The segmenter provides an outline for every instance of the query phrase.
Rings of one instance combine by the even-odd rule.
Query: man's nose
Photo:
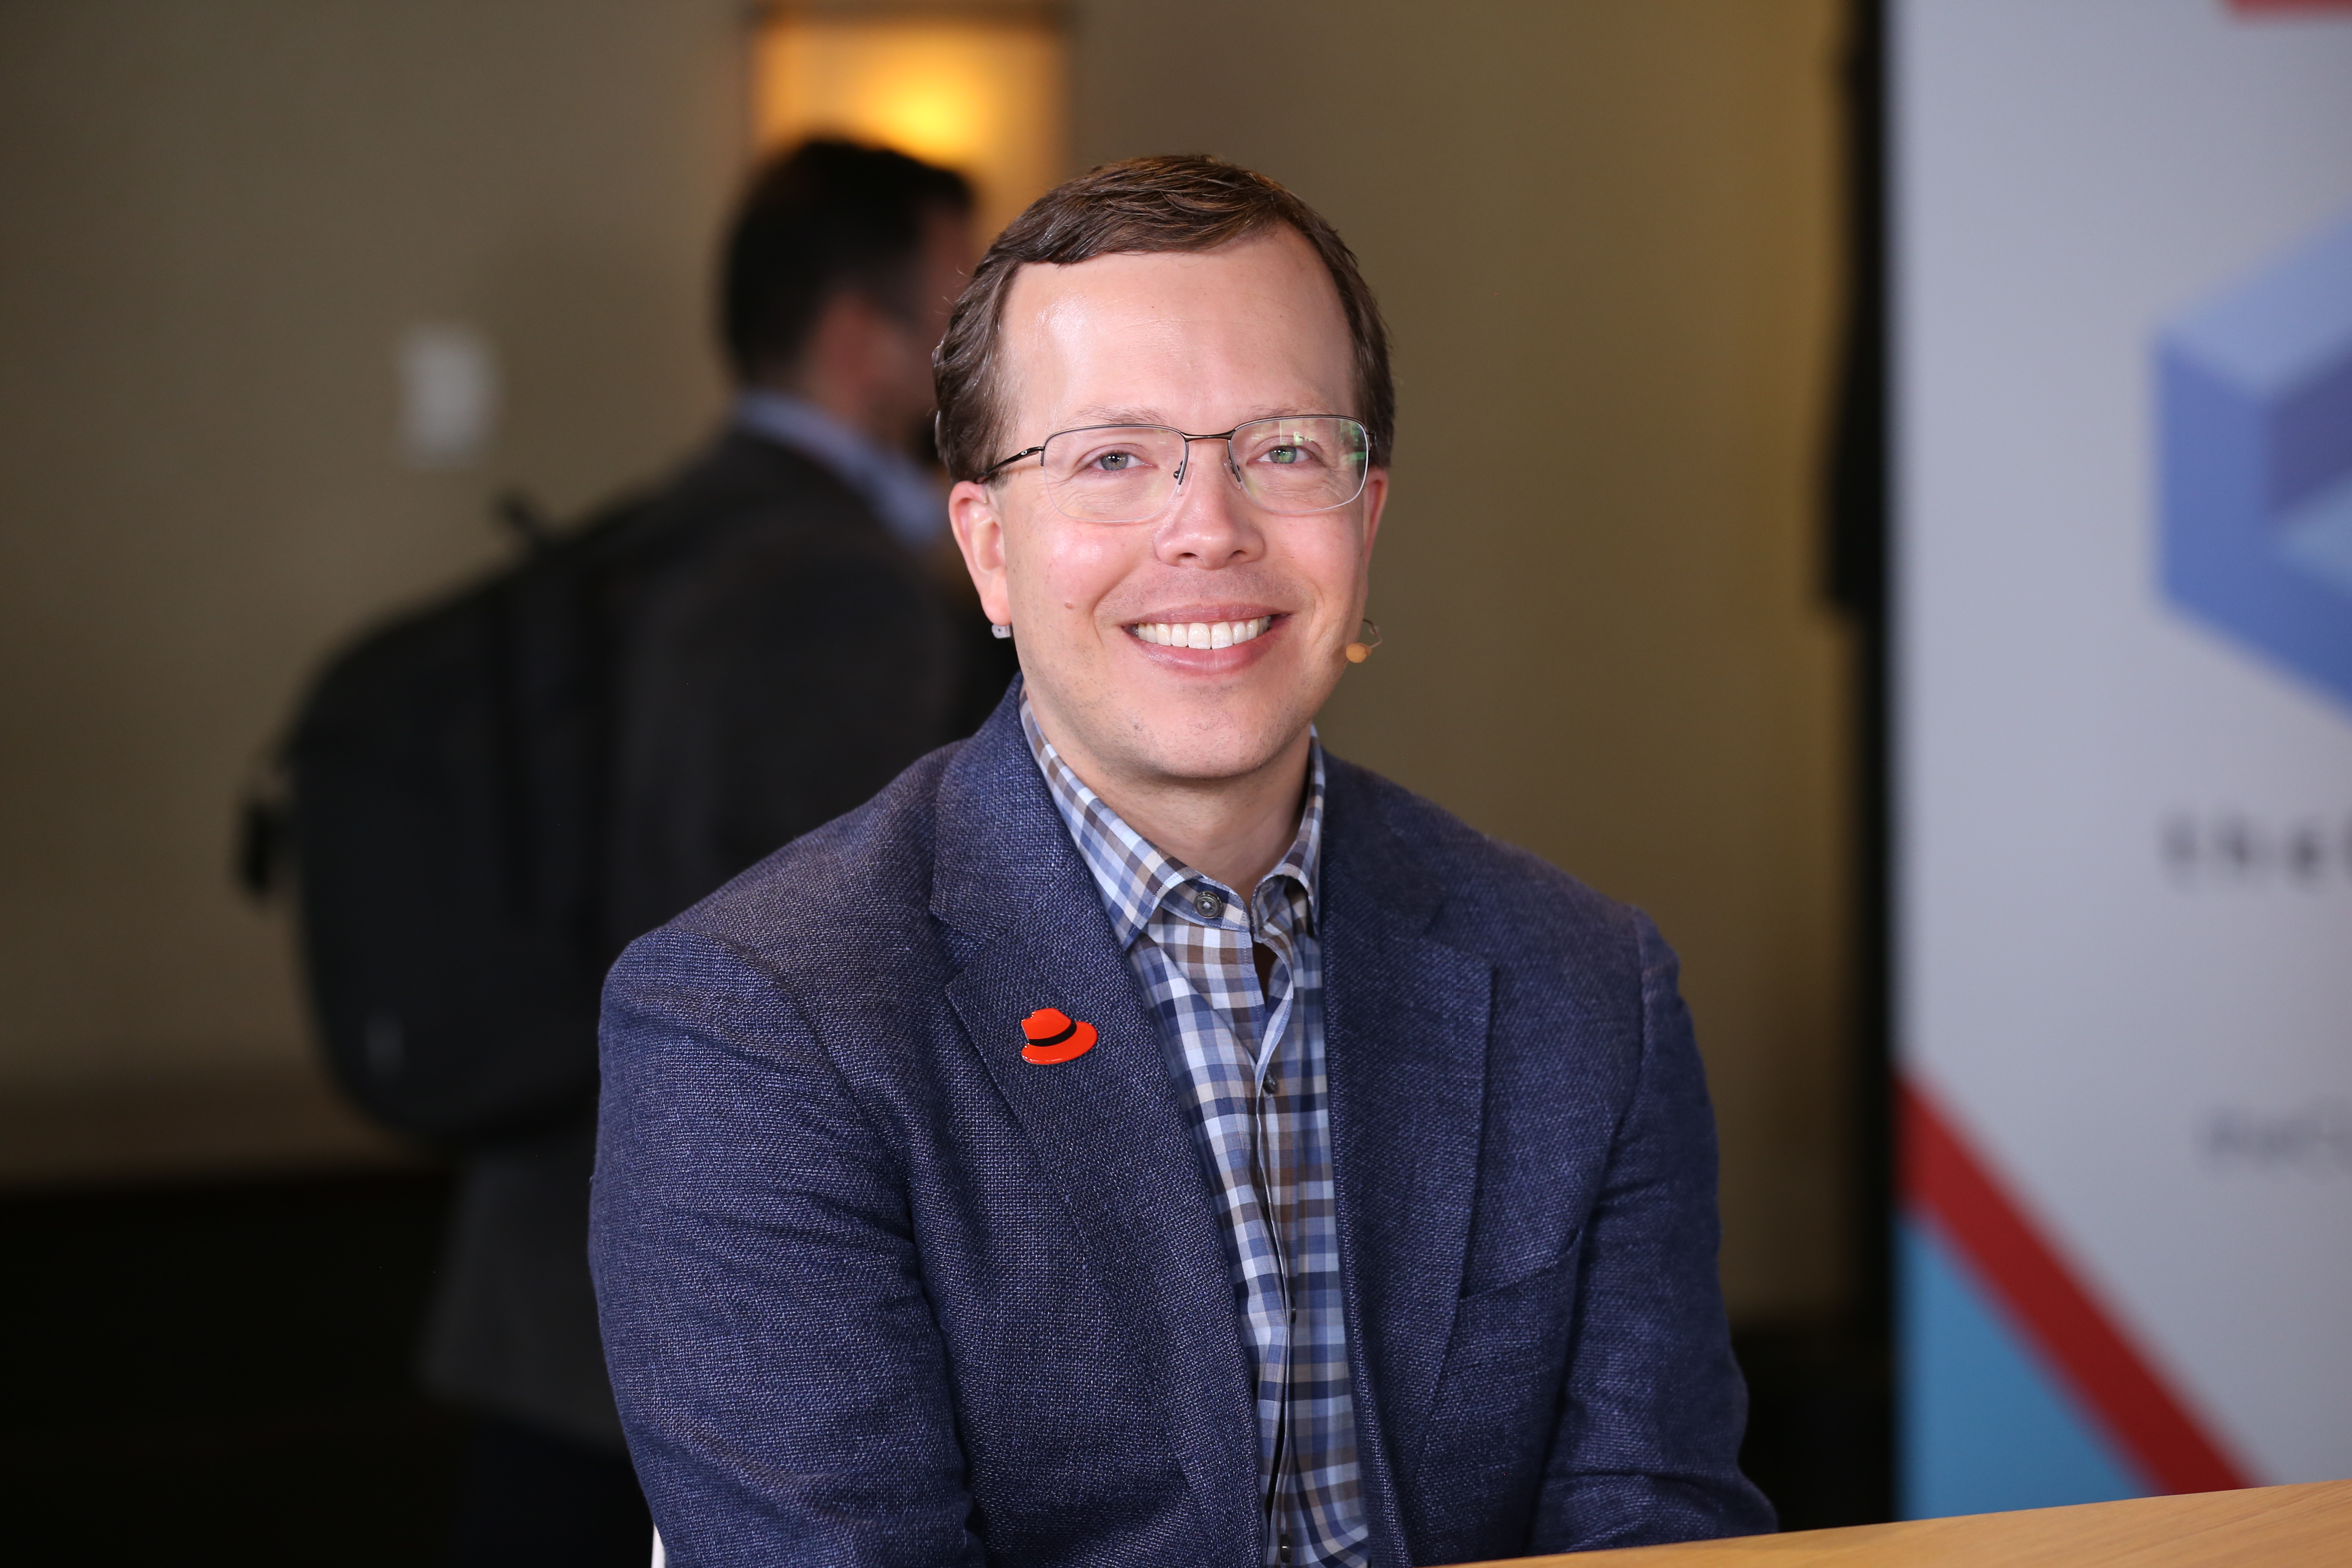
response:
[[[1154,552],[1164,563],[1214,567],[1254,558],[1263,551],[1264,538],[1257,512],[1240,483],[1231,459],[1228,442],[1195,441],[1190,445],[1177,491],[1155,530]]]

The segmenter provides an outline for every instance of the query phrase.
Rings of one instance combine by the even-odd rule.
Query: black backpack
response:
[[[494,1141],[576,1114],[593,1098],[598,994],[610,955],[601,926],[599,874],[607,770],[611,587],[651,506],[629,501],[558,536],[518,499],[500,505],[526,542],[523,558],[461,592],[376,628],[331,659],[300,704],[278,758],[278,788],[247,800],[241,860],[247,885],[263,894],[285,858],[299,868],[299,921],[310,998],[333,1077],[365,1110],[398,1130],[446,1145]]]

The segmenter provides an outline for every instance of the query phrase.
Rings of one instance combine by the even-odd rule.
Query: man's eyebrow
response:
[[[1088,405],[1073,410],[1068,417],[1079,423],[1063,428],[1076,428],[1097,425],[1118,426],[1149,426],[1178,428],[1163,412],[1133,407],[1116,407]],[[1296,417],[1324,411],[1303,407],[1270,404],[1259,405],[1244,413],[1234,421],[1234,426],[1262,418]]]

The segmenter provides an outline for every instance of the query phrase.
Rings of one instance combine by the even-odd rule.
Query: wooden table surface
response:
[[[2352,1480],[2161,1498],[1517,1560],[1510,1568],[1911,1568],[1985,1564],[2011,1568],[2071,1568],[2092,1564],[2128,1568],[2300,1568],[2306,1564],[2352,1568]]]

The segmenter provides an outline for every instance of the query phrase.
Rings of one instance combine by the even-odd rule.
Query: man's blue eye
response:
[[[1133,454],[1121,452],[1104,453],[1097,460],[1098,466],[1105,471],[1114,472],[1121,471],[1133,465],[1135,458]]]

